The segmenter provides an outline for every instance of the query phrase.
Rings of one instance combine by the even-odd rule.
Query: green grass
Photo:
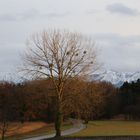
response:
[[[87,128],[79,132],[72,135],[70,136],[80,137],[84,137],[101,136],[140,136],[140,122],[136,121],[91,121],[93,122],[89,122],[89,125],[88,123]]]
[[[50,134],[55,133],[54,125],[50,125],[48,126],[49,125],[45,126],[39,129],[29,132],[21,134],[15,135],[9,136],[11,137],[6,137],[6,140],[20,140],[25,138],[29,138],[39,136]],[[72,124],[68,123],[64,123],[63,127],[62,125],[62,130],[64,130],[68,129],[72,127]]]

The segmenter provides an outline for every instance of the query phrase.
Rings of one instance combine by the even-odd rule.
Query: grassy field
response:
[[[80,132],[76,133],[70,136],[86,137],[99,136],[128,136],[133,135],[140,136],[140,122],[136,121],[91,121],[93,122],[89,122],[89,124],[88,124],[86,129],[85,129]]]
[[[80,132],[74,134],[67,137],[61,139],[68,139],[72,137],[81,137],[85,138],[97,136],[140,136],[140,122],[136,121],[91,121],[93,122],[89,122],[89,123],[85,129]],[[43,135],[45,134],[49,134],[54,132],[54,125],[52,124],[37,123],[33,123],[29,124],[28,123],[20,130],[18,131],[22,131],[7,138],[5,139],[8,140],[21,140],[21,139],[30,137]],[[71,128],[73,126],[69,123],[65,123],[63,126],[63,130]],[[26,129],[26,133],[25,131]]]
[[[30,123],[32,122],[26,123],[28,122],[25,123],[15,131],[12,132],[12,134],[8,134],[11,136],[6,137],[6,140],[20,140],[24,138],[29,138],[31,137],[45,135],[50,134],[55,132],[54,128],[54,124],[48,124],[40,122],[34,122]],[[72,126],[73,125],[68,122],[67,122],[63,124],[62,129],[63,130],[64,130],[68,129],[72,127]]]

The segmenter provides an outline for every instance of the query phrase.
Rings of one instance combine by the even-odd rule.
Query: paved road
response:
[[[73,124],[73,128],[66,130],[62,131],[62,136],[64,136],[72,134],[78,132],[82,130],[86,127],[85,125],[80,122],[82,121],[72,120]],[[26,139],[22,139],[25,140],[40,140],[54,137],[56,135],[54,134],[49,134],[51,135],[47,135],[35,137]]]

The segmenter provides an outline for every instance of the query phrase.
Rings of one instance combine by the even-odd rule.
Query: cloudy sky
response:
[[[77,31],[91,36],[96,41],[96,45],[99,49],[99,60],[104,63],[104,69],[112,69],[118,71],[123,71],[132,72],[140,70],[140,8],[140,0],[0,0],[0,75],[6,75],[7,73],[11,73],[15,71],[17,66],[20,65],[20,55],[24,51],[26,47],[25,43],[27,38],[29,38],[32,33],[40,31],[44,29],[53,28],[67,29],[71,31]]]

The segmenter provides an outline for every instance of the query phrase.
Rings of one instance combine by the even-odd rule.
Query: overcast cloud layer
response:
[[[139,15],[139,11],[135,9],[128,7],[125,5],[121,3],[114,3],[112,4],[107,6],[107,10],[111,12],[109,13],[115,13],[121,15],[131,16],[135,16]]]
[[[67,29],[71,31],[77,31],[91,36],[95,40],[96,44],[100,51],[99,60],[104,63],[104,69],[113,69],[119,71],[139,71],[140,69],[140,29],[139,27],[140,23],[140,1],[136,0],[84,0],[22,0],[0,0],[0,65],[0,75],[4,76],[8,74],[16,71],[16,67],[20,65],[20,54],[24,51],[26,47],[25,43],[27,38],[29,38],[32,33],[40,31],[44,29],[53,28]]]

